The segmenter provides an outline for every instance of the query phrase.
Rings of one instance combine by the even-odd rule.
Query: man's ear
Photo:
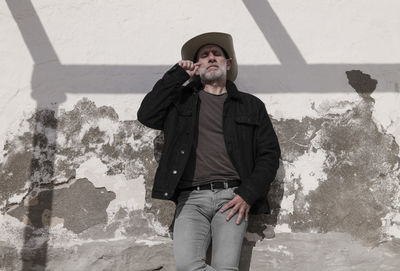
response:
[[[227,70],[230,70],[232,66],[232,58],[228,58],[230,59],[226,59],[226,61],[227,63],[226,62]]]

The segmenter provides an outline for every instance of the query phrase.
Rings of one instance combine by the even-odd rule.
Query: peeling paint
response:
[[[306,118],[302,122],[294,120],[281,120],[274,123],[281,141],[282,153],[291,153],[282,157],[285,167],[285,192],[281,205],[281,210],[276,231],[302,231],[315,232],[344,231],[369,242],[378,242],[387,238],[395,232],[395,227],[385,227],[380,221],[390,212],[399,213],[400,205],[395,203],[400,189],[398,181],[400,176],[398,168],[399,160],[399,148],[393,137],[378,127],[371,115],[375,104],[369,99],[363,99],[357,103],[346,104],[347,109],[341,113],[332,114],[330,110],[321,118],[311,120]],[[298,131],[303,126],[312,128],[308,133],[306,129]]]
[[[292,230],[289,225],[290,224],[284,223],[280,224],[278,224],[275,228],[275,232],[278,233],[288,233],[292,232]]]
[[[321,124],[323,121],[323,119],[315,119],[308,117],[304,117],[301,121],[293,119],[283,119],[278,121],[273,118],[272,119],[273,124],[279,139],[280,146],[284,150],[281,156],[283,161],[293,162],[297,157],[302,155],[309,150],[309,147],[312,141],[317,135],[317,131],[321,129]]]
[[[398,145],[400,144],[400,112],[399,108],[400,100],[400,93],[386,93],[384,94],[375,92],[373,96],[375,100],[375,103],[373,113],[373,117],[377,124],[380,129],[382,126],[382,130],[394,136]]]
[[[61,110],[57,118],[57,150],[54,156],[54,169],[53,173],[54,193],[53,203],[58,204],[57,192],[61,189],[71,190],[75,184],[77,179],[85,178],[97,188],[104,188],[115,195],[113,200],[102,196],[98,200],[111,201],[107,208],[107,215],[101,219],[101,223],[95,225],[91,222],[83,223],[80,228],[76,225],[70,225],[68,219],[55,213],[50,207],[44,208],[44,213],[33,213],[29,215],[23,215],[21,202],[28,207],[36,208],[44,204],[38,199],[51,191],[46,192],[46,187],[38,186],[27,195],[30,181],[29,177],[33,135],[33,119],[42,120],[50,123],[41,125],[39,121],[39,130],[44,130],[43,139],[45,143],[47,136],[54,137],[54,131],[44,129],[55,122],[54,113],[48,110],[39,111],[35,116],[21,122],[20,128],[24,131],[22,136],[13,133],[7,140],[7,156],[4,164],[0,164],[4,176],[14,183],[14,186],[2,181],[0,185],[5,186],[2,190],[3,205],[10,213],[26,223],[38,226],[51,224],[53,228],[62,225],[76,233],[89,232],[81,238],[103,238],[107,235],[110,239],[116,236],[135,236],[160,234],[166,235],[173,215],[171,211],[159,213],[160,207],[171,210],[173,205],[162,203],[153,203],[149,196],[152,180],[149,171],[154,171],[157,165],[154,157],[160,150],[154,150],[153,145],[159,133],[143,126],[138,121],[119,121],[118,116],[112,108],[106,106],[98,107],[92,102],[87,99],[82,99],[69,111]],[[93,221],[103,216],[101,208],[95,211]],[[26,157],[26,166],[22,162],[21,157]],[[25,174],[19,180],[17,174]],[[22,127],[31,127],[27,132]],[[127,214],[121,217],[121,210]],[[44,144],[42,151],[47,151]],[[9,165],[15,166],[9,170]],[[138,223],[142,219],[142,224]],[[147,196],[147,205],[145,200]]]
[[[92,157],[80,165],[80,166],[76,171],[77,178],[89,178],[95,187],[105,187],[108,191],[112,191],[116,194],[116,198],[111,202],[107,209],[107,212],[110,219],[122,208],[126,208],[127,211],[140,210],[144,210],[145,200],[145,194],[144,179],[141,175],[136,179],[126,179],[123,174],[111,175],[107,175],[107,166],[101,162],[99,158]]]
[[[370,77],[372,76],[363,72],[359,70],[352,70],[350,71],[346,71],[347,78],[349,83],[356,91],[361,97],[371,99],[370,95],[376,88],[378,81]]]
[[[136,121],[120,121],[114,109],[106,106],[98,107],[89,99],[82,99],[69,111],[60,111],[57,118],[57,150],[54,156],[54,191],[53,207],[42,206],[48,188],[42,185],[28,193],[29,171],[18,172],[17,161],[25,156],[27,165],[32,157],[32,132],[24,131],[23,135],[14,134],[7,139],[7,156],[0,165],[4,176],[15,183],[2,191],[3,202],[10,214],[22,221],[38,226],[49,225],[58,232],[55,236],[62,238],[58,233],[65,232],[75,241],[95,239],[136,237],[160,235],[167,236],[169,226],[172,222],[175,207],[173,203],[150,198],[153,179],[163,142],[163,134],[145,127]],[[248,237],[253,240],[261,240],[275,234],[269,227],[274,224],[276,232],[313,232],[346,231],[359,238],[373,242],[398,235],[396,219],[400,204],[394,200],[400,190],[397,180],[399,176],[398,146],[394,138],[373,120],[374,104],[370,99],[360,99],[355,102],[346,101],[336,102],[328,101],[309,105],[316,115],[299,119],[279,119],[271,118],[280,140],[282,151],[282,163],[268,196],[272,214],[253,217],[248,229]],[[80,209],[82,221],[71,222],[71,215],[56,208],[66,203],[60,198],[67,197],[72,201],[89,200],[79,198],[84,191],[97,195],[93,202],[98,202],[97,209]],[[50,122],[41,128],[44,132],[43,145],[46,149],[46,135],[54,137],[52,126],[54,114],[49,111],[40,111],[38,116],[29,118],[20,124],[22,128],[36,118]],[[48,210],[32,217],[24,213],[28,206]],[[74,196],[69,194],[86,181],[87,185]],[[358,221],[364,221],[361,227]],[[89,216],[84,210],[93,214]]]
[[[22,221],[26,216],[28,224],[36,228],[40,228],[46,226],[55,225],[63,221],[63,225],[68,229],[76,233],[79,233],[95,225],[103,223],[107,223],[107,218],[106,209],[111,200],[115,198],[115,193],[106,191],[104,188],[99,189],[94,187],[87,179],[79,179],[68,188],[55,189],[51,190],[42,190],[34,199],[35,203],[28,206],[22,203],[18,207],[8,211],[8,214],[17,218]],[[48,198],[52,193],[52,202],[48,202]]]
[[[286,172],[292,178],[297,178],[301,179],[300,185],[304,196],[308,196],[309,192],[315,190],[327,177],[324,171],[324,166],[326,158],[326,154],[323,150],[319,149],[314,152],[313,151],[305,153],[305,154],[297,158],[291,165],[292,169],[287,169]]]

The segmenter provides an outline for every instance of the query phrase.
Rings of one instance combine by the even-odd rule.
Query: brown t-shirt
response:
[[[223,132],[223,105],[227,97],[227,93],[216,95],[208,93],[203,90],[199,92],[200,104],[198,136],[198,143],[196,151],[196,165],[193,179],[187,179],[184,175],[178,187],[184,187],[195,186],[209,183],[213,181],[239,179],[239,176],[230,159],[227,152]]]

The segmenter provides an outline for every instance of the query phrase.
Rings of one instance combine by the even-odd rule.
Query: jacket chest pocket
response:
[[[259,126],[259,122],[255,115],[241,115],[243,116],[238,116],[234,118],[237,133],[239,140],[252,140],[254,136],[256,128]]]
[[[189,102],[183,103],[174,102],[173,105],[175,108],[179,116],[191,116],[193,111],[193,104]]]
[[[173,128],[176,129],[180,132],[178,133],[186,132],[190,129],[190,125],[191,125],[193,113],[193,108],[185,104],[186,105],[174,105],[177,113],[177,122],[175,127]]]

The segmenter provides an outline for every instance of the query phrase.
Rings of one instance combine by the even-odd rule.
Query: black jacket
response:
[[[197,136],[199,104],[198,91],[203,87],[199,81],[192,81],[188,85],[182,86],[189,78],[187,72],[178,65],[175,65],[156,83],[151,92],[146,95],[138,111],[138,120],[143,124],[151,128],[164,131],[164,143],[160,163],[155,175],[152,197],[160,199],[176,200],[177,195],[176,190],[177,185],[184,171],[194,174]],[[228,154],[241,179],[241,183],[235,192],[251,205],[250,213],[265,213],[269,211],[266,197],[270,184],[274,179],[279,166],[280,150],[278,140],[264,105],[262,101],[253,95],[238,91],[233,82],[227,81],[227,89],[228,95],[223,108],[223,131]]]

